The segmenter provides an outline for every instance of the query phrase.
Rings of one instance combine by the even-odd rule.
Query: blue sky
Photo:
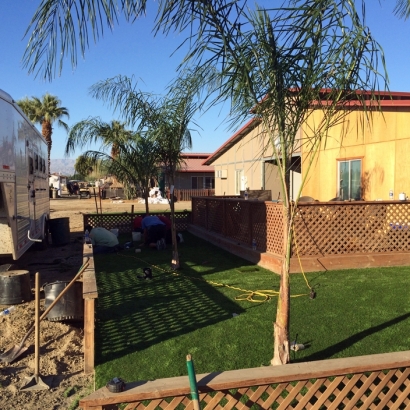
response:
[[[59,97],[70,113],[70,119],[65,121],[70,125],[90,116],[98,116],[107,122],[119,117],[100,101],[93,99],[89,94],[89,87],[98,81],[119,75],[134,76],[142,90],[164,96],[166,87],[176,74],[176,68],[184,54],[181,50],[171,57],[171,55],[185,37],[171,34],[168,38],[161,35],[154,36],[152,32],[156,3],[151,2],[147,17],[142,17],[132,24],[124,22],[114,28],[113,32],[106,30],[104,36],[97,44],[91,43],[84,60],[79,55],[77,68],[73,71],[68,61],[64,65],[62,75],[54,79],[51,83],[27,74],[27,70],[23,69],[21,61],[27,41],[23,36],[31,18],[41,0],[2,0],[0,20],[0,88],[8,93],[16,100],[29,96],[41,97],[44,93],[48,92]],[[400,20],[393,15],[395,0],[367,0],[366,21],[373,35],[384,49],[390,82],[390,90],[410,92],[410,21]],[[192,133],[193,142],[192,152],[215,152],[232,134],[224,120],[228,112],[228,107],[217,107],[201,117],[196,117],[196,123],[201,127]],[[51,159],[63,158],[67,135],[63,128],[54,127]],[[82,152],[78,150],[69,157],[75,159]],[[270,5],[278,2],[269,0]]]

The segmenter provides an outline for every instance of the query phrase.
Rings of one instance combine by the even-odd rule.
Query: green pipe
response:
[[[189,353],[186,358],[187,362],[187,365],[189,381],[190,385],[192,402],[193,402],[194,410],[200,410],[199,397],[196,379],[194,367],[191,355]]]

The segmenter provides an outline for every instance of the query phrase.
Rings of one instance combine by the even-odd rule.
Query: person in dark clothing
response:
[[[141,226],[144,232],[144,242],[147,246],[161,250],[166,248],[165,239],[166,229],[166,225],[156,216],[145,216],[142,221]]]
[[[166,233],[165,238],[166,244],[172,244],[172,233],[171,220],[167,217],[163,215],[159,215],[158,218],[165,224],[166,228]],[[177,237],[176,235],[177,243],[183,242],[182,235],[182,234],[177,232]]]

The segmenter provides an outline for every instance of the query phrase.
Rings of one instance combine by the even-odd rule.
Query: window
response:
[[[235,170],[235,194],[238,195],[239,195],[241,190],[244,190],[243,171],[244,170],[237,170],[239,169]]]
[[[203,177],[193,176],[191,180],[191,185],[192,189],[203,189],[204,183],[204,179]]]
[[[362,197],[361,176],[362,162],[359,158],[355,160],[339,161],[338,164],[338,187],[339,197],[343,200],[354,199],[359,201]]]
[[[194,177],[191,177],[191,188],[194,189],[214,189],[215,187],[215,179],[212,175],[212,177],[192,176]]]
[[[213,177],[205,177],[205,184],[204,188],[207,189],[214,189],[215,187],[215,178]]]

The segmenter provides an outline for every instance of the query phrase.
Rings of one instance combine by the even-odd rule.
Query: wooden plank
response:
[[[410,351],[336,359],[290,364],[283,366],[264,367],[229,371],[217,373],[197,375],[198,389],[201,393],[214,390],[220,391],[229,389],[289,382],[294,380],[298,381],[340,375],[405,367],[410,367]],[[93,405],[104,404],[111,404],[185,395],[189,394],[190,390],[187,375],[168,379],[161,379],[150,381],[141,381],[128,383],[125,391],[120,393],[112,394],[105,388],[100,389],[80,401],[80,405],[86,402]]]
[[[90,298],[98,298],[98,293],[97,286],[95,274],[95,268],[93,255],[92,248],[89,248],[89,244],[84,244],[83,251],[83,263],[88,262],[88,266],[83,275],[83,299]]]
[[[95,299],[91,298],[92,299],[85,299],[84,302],[84,374],[90,374],[94,372],[95,356],[95,351],[94,347],[95,339]]]

